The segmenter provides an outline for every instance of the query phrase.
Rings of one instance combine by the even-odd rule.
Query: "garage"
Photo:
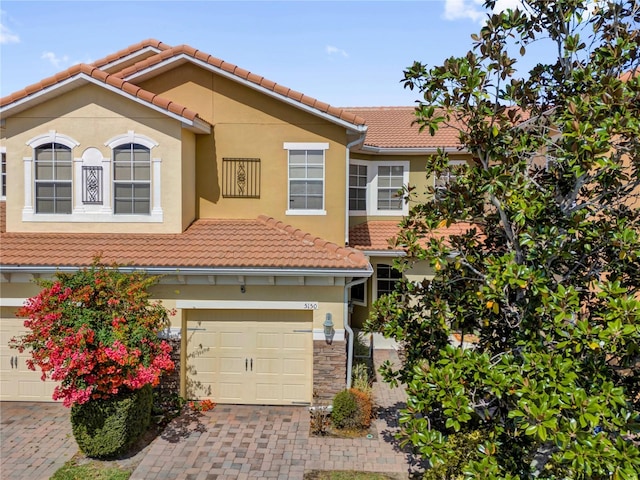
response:
[[[29,357],[28,351],[19,354],[18,350],[9,348],[8,343],[11,338],[26,333],[23,324],[24,320],[16,318],[13,309],[2,308],[2,318],[0,322],[0,401],[37,401],[52,402],[52,394],[57,383],[50,381],[42,382],[41,377],[41,372],[29,370],[26,365],[26,361]]]
[[[191,398],[210,399],[218,403],[283,405],[311,403],[313,386],[313,353],[312,312],[300,311],[272,310],[262,311],[209,310],[188,312],[187,332],[187,363],[186,372],[187,396]]]

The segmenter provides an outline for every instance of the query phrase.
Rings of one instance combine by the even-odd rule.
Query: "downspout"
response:
[[[347,370],[346,389],[350,389],[352,381],[353,352],[354,332],[349,324],[350,320],[349,309],[349,289],[354,286],[361,284],[367,281],[368,277],[364,277],[353,280],[345,285],[344,296],[344,316],[343,318],[344,328],[348,335],[347,364]]]
[[[348,246],[349,244],[349,178],[350,156],[350,152],[351,148],[364,141],[366,135],[366,131],[361,133],[357,139],[351,142],[346,144],[345,167],[345,200],[346,198],[345,207],[345,245]]]

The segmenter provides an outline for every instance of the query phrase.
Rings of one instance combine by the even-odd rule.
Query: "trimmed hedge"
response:
[[[338,428],[358,428],[357,422],[358,412],[358,404],[355,396],[351,390],[343,390],[334,397],[331,415],[331,419],[334,425]]]
[[[153,399],[152,387],[147,385],[141,389],[108,399],[92,400],[86,403],[72,406],[71,411],[71,420],[73,435],[81,451],[90,458],[109,458],[125,452],[132,445],[146,432],[150,424]]]
[[[331,417],[334,426],[340,429],[365,429],[369,427],[371,423],[372,413],[372,402],[371,395],[356,388],[340,391],[334,398]]]

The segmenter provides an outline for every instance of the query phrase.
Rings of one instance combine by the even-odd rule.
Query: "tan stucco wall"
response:
[[[214,125],[213,135],[198,135],[197,143],[197,216],[201,218],[255,218],[262,213],[337,243],[344,243],[344,210],[346,206],[346,167],[346,129],[254,90],[190,64],[185,64],[176,68],[169,73],[141,83],[141,87],[158,93],[198,112],[201,117]],[[318,216],[298,215],[286,215],[288,204],[288,153],[283,148],[284,142],[315,142],[330,143],[325,153],[325,215]],[[260,198],[222,198],[222,164],[224,158],[259,158],[261,162]]]
[[[180,122],[97,86],[87,85],[6,119],[7,175],[11,185],[7,197],[7,231],[86,232],[121,232],[174,233],[182,231],[183,220],[181,182],[183,171],[182,129]],[[97,148],[105,158],[111,158],[111,152],[105,142],[118,135],[126,134],[130,130],[148,137],[157,142],[158,146],[151,149],[151,158],[161,158],[161,185],[164,219],[163,223],[70,222],[66,215],[60,215],[60,222],[22,222],[22,211],[24,204],[24,157],[33,158],[33,150],[25,143],[37,136],[47,133],[51,130],[70,137],[81,144],[72,150],[73,159],[80,158],[87,148]],[[105,185],[110,179],[104,178]],[[74,182],[81,181],[74,177]]]
[[[196,205],[196,180],[197,176],[196,169],[196,136],[193,132],[182,130],[182,151],[181,156],[182,160],[181,169],[182,167],[181,176],[182,181],[181,188],[182,216],[182,230],[184,230],[197,218]]]

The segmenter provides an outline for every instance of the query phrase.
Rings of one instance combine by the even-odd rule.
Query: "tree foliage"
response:
[[[25,335],[11,340],[10,345],[20,351],[29,350],[32,358],[27,360],[27,366],[33,370],[40,367],[43,381],[47,378],[61,382],[54,390],[53,400],[62,399],[65,406],[81,405],[93,399],[107,399],[131,391],[139,390],[146,385],[157,385],[163,372],[173,370],[174,365],[170,357],[171,346],[157,336],[160,330],[168,326],[168,312],[162,304],[151,302],[148,289],[158,281],[158,277],[149,276],[139,271],[129,273],[121,272],[116,264],[108,268],[96,259],[92,266],[73,273],[58,272],[53,280],[41,280],[37,283],[44,288],[38,295],[27,300],[17,315],[28,318],[23,322],[28,331]]]
[[[633,439],[640,413],[640,199],[640,60],[639,43],[640,5],[635,1],[595,2],[532,0],[523,2],[523,9],[490,15],[467,54],[431,68],[417,62],[404,72],[404,85],[420,93],[415,119],[425,133],[433,133],[444,125],[458,129],[462,145],[474,156],[473,165],[451,168],[456,173],[447,191],[411,208],[396,241],[408,254],[397,266],[404,270],[417,261],[428,261],[437,273],[433,280],[402,282],[394,293],[379,300],[367,326],[399,340],[403,346],[402,366],[385,365],[383,371],[386,381],[405,383],[409,402],[402,416],[403,436],[437,467],[456,453],[449,436],[481,432],[479,447],[456,458],[456,473],[464,478],[636,479],[640,470],[640,453]],[[557,56],[551,63],[539,63],[524,76],[517,71],[519,57],[541,39],[555,44]],[[450,169],[448,155],[442,151],[428,162],[427,175],[438,175]],[[445,238],[434,234],[443,226],[461,222],[471,225],[465,233]],[[478,339],[470,349],[451,342],[453,332]],[[487,0],[485,6],[492,9],[496,2]]]

